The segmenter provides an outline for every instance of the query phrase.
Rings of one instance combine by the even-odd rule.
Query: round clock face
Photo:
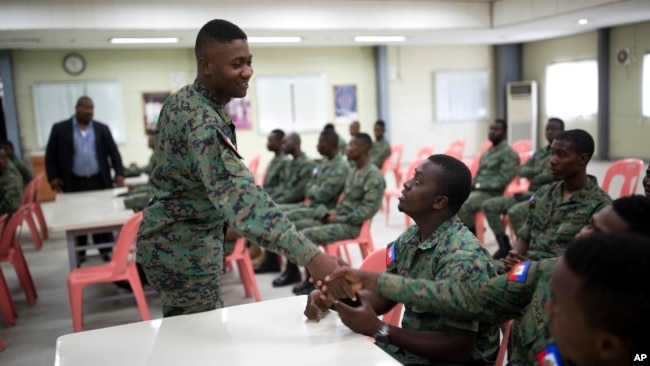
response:
[[[72,53],[74,54],[69,54],[64,58],[63,63],[63,67],[66,72],[71,75],[79,75],[84,71],[85,67],[85,60],[81,55]]]

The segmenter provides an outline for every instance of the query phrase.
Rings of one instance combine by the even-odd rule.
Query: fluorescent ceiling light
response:
[[[406,36],[355,36],[354,39],[357,42],[402,42],[406,40]]]
[[[148,37],[136,38],[130,37],[128,38],[111,38],[110,42],[114,44],[159,44],[176,43],[180,42],[178,37]]]
[[[286,37],[247,37],[249,43],[297,43],[301,42],[301,37],[292,36],[288,36]]]
[[[578,21],[579,26],[580,25],[585,25],[589,23],[588,19],[584,18],[580,19]]]
[[[38,43],[41,41],[37,38],[14,38],[10,39],[0,39],[0,43],[7,44],[26,43]]]

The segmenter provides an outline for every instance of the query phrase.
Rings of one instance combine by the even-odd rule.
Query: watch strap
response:
[[[386,323],[382,323],[382,324],[377,331],[373,334],[373,338],[375,339],[375,343],[380,346],[386,346],[390,344],[390,339],[389,341],[390,333],[390,325]]]

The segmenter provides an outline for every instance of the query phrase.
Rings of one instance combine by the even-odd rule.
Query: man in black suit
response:
[[[93,101],[86,95],[77,100],[75,115],[67,120],[59,122],[53,125],[46,150],[45,163],[49,183],[53,190],[59,192],[78,192],[111,188],[113,185],[111,175],[111,165],[115,171],[115,182],[119,187],[124,187],[124,170],[121,157],[108,126],[93,119],[94,107]],[[93,234],[94,244],[114,242],[112,233]],[[101,248],[100,252],[103,260],[110,261],[111,248]],[[87,236],[76,237],[78,246],[87,245]],[[79,263],[85,260],[85,252],[79,252]]]

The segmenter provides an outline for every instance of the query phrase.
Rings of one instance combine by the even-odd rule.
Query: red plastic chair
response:
[[[375,250],[368,255],[362,262],[360,266],[360,270],[365,270],[377,272],[386,272],[386,246]],[[382,315],[382,320],[394,326],[399,326],[400,324],[403,304],[399,303],[394,308]]]
[[[400,143],[392,145],[391,150],[391,154],[384,162],[381,169],[382,175],[389,171],[392,171],[395,177],[396,185],[398,188],[401,184],[400,167],[404,144]]]
[[[369,254],[375,250],[370,229],[372,218],[364,221],[360,229],[359,237],[349,239],[345,239],[326,244],[320,243],[324,248],[326,253],[337,256],[343,259],[342,253],[342,249],[344,250],[347,258],[347,263],[352,266],[352,261],[348,250],[347,245],[352,244],[356,244],[359,246],[361,253],[363,259],[367,258]]]
[[[134,254],[138,228],[142,220],[142,212],[138,212],[129,218],[123,226],[114,249],[113,258],[108,264],[74,269],[68,276],[68,285],[74,332],[82,331],[83,319],[83,289],[86,285],[127,280],[131,287],[139,309],[142,320],[151,320],[141,281],[137,269]]]
[[[453,157],[459,160],[462,160],[464,151],[465,143],[465,138],[459,138],[459,139],[452,141],[449,148],[443,154],[448,155]]]
[[[622,176],[624,180],[621,186],[621,189],[619,193],[619,197],[626,196],[633,194],[636,192],[640,176],[643,171],[643,161],[639,159],[631,158],[614,161],[607,169],[605,175],[602,185],[602,189],[607,192],[610,196],[614,197],[613,193],[610,190],[610,186],[614,177],[620,175]]]
[[[520,139],[522,140],[517,140],[512,143],[511,147],[515,152],[519,153],[523,153],[530,152],[532,149],[532,141],[528,139]]]
[[[1,336],[0,337],[0,352],[4,351],[5,349],[5,345],[3,340]]]
[[[501,324],[500,326],[502,334],[502,337],[495,365],[498,366],[502,366],[504,365],[510,333],[513,320],[509,320]]]
[[[236,240],[235,246],[232,253],[224,259],[228,263],[236,261],[245,291],[245,296],[248,297],[254,296],[257,302],[262,301],[261,296],[254,272],[251,260],[250,255],[245,245],[246,241],[244,237],[241,237]]]
[[[400,197],[403,186],[399,186],[395,188],[387,189],[384,191],[385,211],[385,217],[386,225],[390,224],[389,223],[390,207],[390,201],[392,197]],[[404,182],[414,176],[416,169],[422,161],[415,159],[411,164],[408,169],[407,173],[404,178]],[[410,227],[410,218],[406,215],[404,215],[406,228]]]
[[[34,182],[34,198],[32,204],[32,211],[36,216],[41,231],[41,235],[43,240],[47,240],[49,237],[49,233],[48,229],[42,209],[40,201],[40,190],[42,182],[44,177],[44,173],[38,173],[33,180]]]
[[[21,247],[18,242],[19,236],[16,234],[22,223],[27,210],[26,206],[21,206],[8,220],[2,231],[2,235],[0,239],[0,262],[10,262],[13,266],[15,270],[21,286],[26,296],[27,305],[33,305],[37,299],[37,294],[35,286]]]
[[[37,250],[42,250],[42,242],[41,235],[38,230],[34,218],[34,214],[33,209],[34,205],[34,201],[36,194],[35,190],[36,186],[35,180],[32,180],[25,186],[22,199],[21,204],[24,208],[24,215],[23,219],[27,222],[31,235],[32,239]]]
[[[11,296],[11,293],[7,284],[1,267],[0,268],[0,310],[2,311],[5,321],[5,322],[8,327],[15,325],[15,319],[17,316],[17,314],[14,303]],[[0,238],[2,235],[2,231],[9,215],[5,214],[0,217]]]
[[[251,159],[247,166],[250,172],[252,173],[254,178],[254,182],[259,185],[259,184],[263,184],[259,181],[259,179],[257,175],[257,171],[259,166],[260,160],[260,155],[257,155],[252,158]]]

